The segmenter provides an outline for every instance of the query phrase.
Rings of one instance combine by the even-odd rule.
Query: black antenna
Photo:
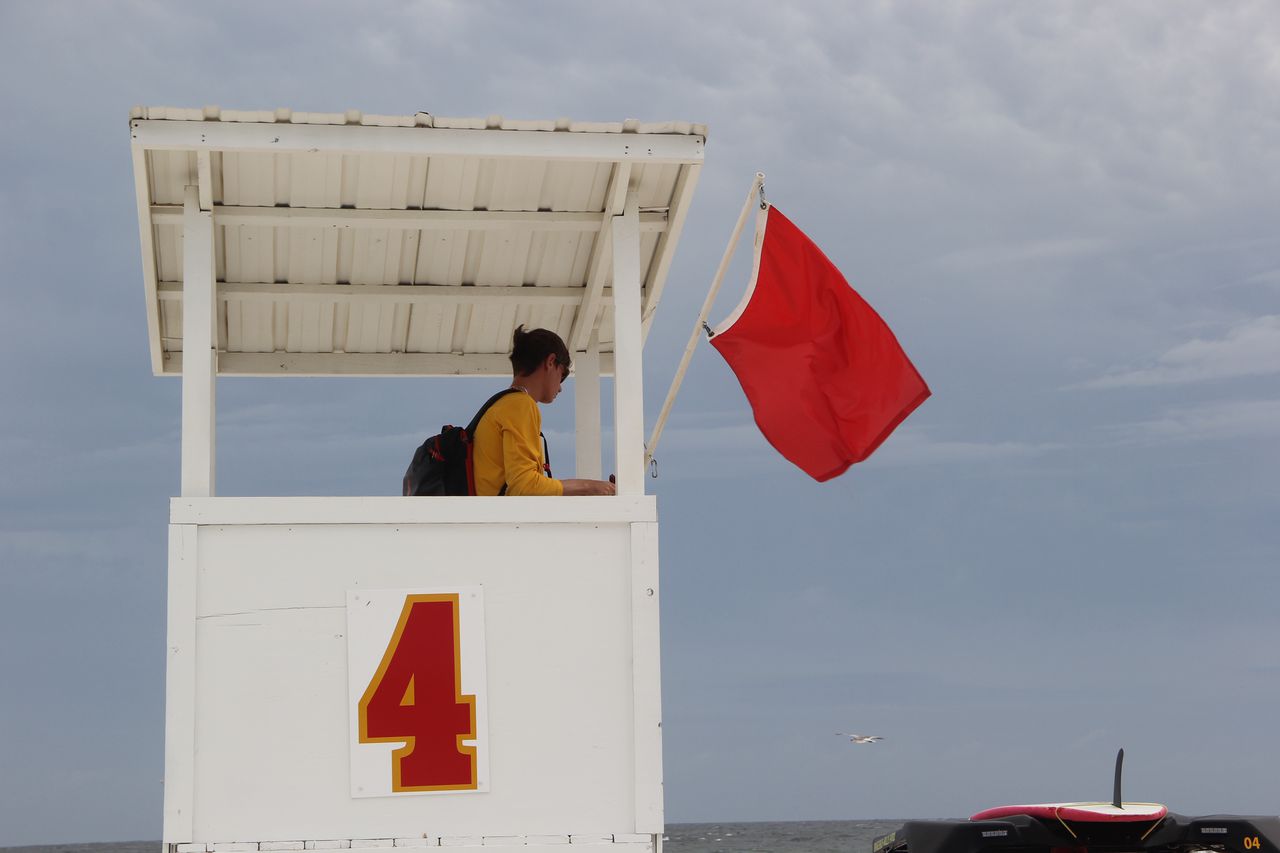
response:
[[[1124,754],[1123,747],[1118,752],[1116,759],[1115,768],[1113,799],[1113,806],[1118,809],[1123,809],[1121,791],[1122,769]]]

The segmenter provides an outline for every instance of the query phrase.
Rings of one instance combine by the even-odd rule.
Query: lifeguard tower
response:
[[[657,519],[655,497],[645,495],[641,349],[669,270],[702,163],[705,131],[700,125],[507,120],[138,107],[130,121],[152,369],[182,379],[181,495],[170,504],[164,841],[170,853],[476,846],[603,853],[658,851],[663,831]],[[234,497],[215,494],[215,380],[227,376],[508,376],[511,333],[517,324],[554,329],[568,342],[576,360],[576,476],[601,477],[601,376],[613,375],[617,496],[571,498]]]

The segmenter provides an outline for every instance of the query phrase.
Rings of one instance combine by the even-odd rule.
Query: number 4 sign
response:
[[[351,768],[352,797],[488,790],[486,688],[482,588],[471,586],[439,590],[351,590],[347,595],[348,655]]]

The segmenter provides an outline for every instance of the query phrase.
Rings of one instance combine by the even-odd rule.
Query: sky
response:
[[[570,2],[88,2],[4,0],[0,4],[0,669],[0,845],[160,838],[162,790],[167,499],[179,490],[179,381],[150,375],[127,121],[133,104],[406,114],[706,122],[706,163],[646,354],[646,408],[652,424],[754,172],[766,172],[769,198],[816,241],[893,328],[934,394],[869,461],[817,485],[765,444],[731,371],[701,344],[657,454],[661,549],[666,816],[670,822],[962,816],[1004,802],[1108,798],[1115,749],[1126,748],[1126,796],[1188,812],[1277,813],[1280,685],[1280,7],[1270,2]],[[471,407],[492,389],[474,380],[222,380],[218,390],[220,494],[395,494],[411,448],[449,412]],[[554,459],[573,459],[570,394],[543,412]],[[711,315],[713,324],[732,311],[748,275],[739,258]],[[854,748],[833,732],[880,733],[884,743]]]

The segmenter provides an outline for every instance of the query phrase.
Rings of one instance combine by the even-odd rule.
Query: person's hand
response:
[[[567,479],[562,481],[565,496],[598,496],[605,495],[610,496],[616,494],[616,489],[613,483],[599,480],[585,479]]]

